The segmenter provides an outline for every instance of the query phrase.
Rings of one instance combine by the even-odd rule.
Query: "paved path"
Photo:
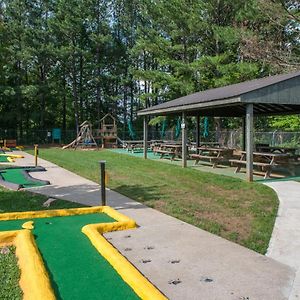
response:
[[[115,192],[109,190],[107,196],[109,205],[117,209],[136,220],[140,227],[134,230],[110,233],[105,235],[115,247],[125,256],[168,297],[173,300],[196,300],[200,299],[211,300],[238,300],[242,299],[259,300],[275,300],[288,299],[291,289],[295,274],[291,268],[270,258],[259,254],[174,218],[147,207]],[[99,205],[99,192],[98,185],[45,160],[39,160],[39,164],[46,168],[47,172],[34,173],[35,177],[49,180],[53,185],[32,189],[32,191],[84,204]],[[17,160],[17,164],[32,165],[33,157],[25,153],[25,159]]]
[[[300,299],[300,183],[293,181],[279,181],[275,182],[265,183],[274,189],[278,195],[280,203],[278,214],[267,254],[267,256],[290,266],[296,270],[296,277],[294,282],[292,291],[288,300],[293,300]]]

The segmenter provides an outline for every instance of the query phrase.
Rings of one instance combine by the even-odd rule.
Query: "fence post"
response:
[[[37,167],[38,163],[38,153],[39,155],[38,151],[39,153],[38,148],[38,144],[34,144],[34,151],[35,163],[35,167]]]
[[[106,206],[106,196],[105,179],[105,165],[106,161],[102,160],[103,161],[99,161],[100,165],[100,177],[101,193],[101,198],[102,206]]]

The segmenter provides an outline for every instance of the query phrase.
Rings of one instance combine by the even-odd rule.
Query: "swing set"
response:
[[[204,138],[208,138],[209,134],[209,121],[208,117],[204,117],[203,124],[203,136]],[[165,138],[166,132],[168,126],[168,122],[166,117],[161,124],[161,129],[160,133],[161,139]],[[179,116],[176,121],[175,130],[175,139],[177,140],[179,137],[181,133],[181,119]]]

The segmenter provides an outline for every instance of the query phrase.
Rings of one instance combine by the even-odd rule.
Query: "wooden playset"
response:
[[[108,112],[99,122],[99,128],[94,130],[95,139],[100,141],[102,146],[102,148],[113,148],[117,147],[117,128],[116,119],[109,113]]]

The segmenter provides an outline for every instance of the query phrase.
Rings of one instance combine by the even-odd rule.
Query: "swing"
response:
[[[167,119],[165,118],[162,123],[161,131],[160,134],[162,140],[165,136],[167,127]]]
[[[132,140],[135,140],[136,136],[136,134],[133,127],[131,120],[128,120],[127,125],[128,125],[129,135]]]
[[[178,117],[175,129],[175,139],[178,139],[180,135],[181,131],[181,119],[182,118]]]
[[[209,136],[209,124],[208,117],[205,117],[204,120],[204,126],[203,137],[206,138]]]

